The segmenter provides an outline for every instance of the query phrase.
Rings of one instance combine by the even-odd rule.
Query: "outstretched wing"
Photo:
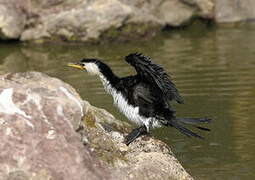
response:
[[[181,104],[184,103],[184,102],[178,91],[175,86],[175,85],[170,79],[170,78],[161,66],[158,65],[153,63],[150,58],[139,53],[132,53],[125,57],[126,62],[133,66],[136,70],[137,74],[141,76],[142,78],[146,79],[153,85],[157,88],[159,88],[164,96],[171,101],[171,100],[175,100],[177,102]]]

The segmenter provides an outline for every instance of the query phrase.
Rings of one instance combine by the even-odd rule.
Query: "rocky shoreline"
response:
[[[183,26],[198,18],[210,20],[216,23],[232,23],[244,21],[255,21],[255,2],[252,0],[243,1],[221,0],[162,0],[158,1],[136,0],[132,1],[124,0],[51,0],[52,1],[44,0],[40,1],[30,0],[0,0],[0,39],[5,40],[18,40],[24,42],[33,42],[37,43],[52,42],[101,42],[104,40],[108,41],[117,40],[121,41],[139,39],[145,39],[156,34],[166,27],[176,27]]]
[[[129,124],[119,121],[106,111],[95,107],[91,105],[86,101],[82,100],[73,88],[69,85],[60,80],[38,72],[28,72],[24,73],[10,73],[0,76],[0,145],[1,149],[0,158],[0,179],[37,179],[67,179],[80,180],[87,179],[91,180],[114,179],[146,179],[150,180],[169,179],[193,179],[184,169],[175,157],[170,148],[164,143],[151,137],[141,137],[127,147],[123,142],[124,135],[131,129]]]

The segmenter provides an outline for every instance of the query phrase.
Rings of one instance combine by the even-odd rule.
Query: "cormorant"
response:
[[[192,124],[199,129],[209,131],[210,129],[198,126],[195,124],[202,123],[207,123],[211,121],[211,119],[205,118],[179,118],[175,117],[175,112],[169,102],[174,100],[182,105],[184,102],[175,85],[162,67],[152,62],[152,59],[140,53],[132,53],[125,57],[125,61],[129,64],[134,67],[137,73],[136,75],[129,76],[121,78],[115,75],[112,71],[110,67],[98,59],[90,58],[85,58],[76,63],[69,63],[68,66],[84,70],[85,68],[89,74],[90,74],[99,76],[103,84],[106,91],[113,96],[114,103],[123,114],[130,120],[139,125],[139,127],[130,132],[125,139],[125,143],[128,145],[141,135],[149,133],[150,129],[155,127],[166,126],[174,127],[182,133],[189,137],[193,137],[202,138],[202,137],[183,126],[183,124]]]

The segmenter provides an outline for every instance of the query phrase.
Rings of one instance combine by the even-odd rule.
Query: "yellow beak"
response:
[[[79,64],[75,63],[68,63],[68,66],[71,67],[83,70],[85,69],[85,67]]]

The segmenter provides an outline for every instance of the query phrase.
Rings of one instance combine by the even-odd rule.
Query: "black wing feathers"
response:
[[[171,101],[172,100],[174,100],[181,104],[184,103],[184,102],[173,82],[171,82],[170,78],[161,66],[158,65],[153,63],[150,58],[141,54],[137,53],[133,53],[126,56],[125,60],[136,69],[137,74],[141,76],[142,78],[146,79],[153,85],[157,88],[159,88],[164,96]]]
[[[154,93],[150,92],[150,89],[144,84],[139,84],[134,87],[134,91],[133,96],[135,105],[139,107],[139,113],[144,116],[147,117],[154,117],[156,113],[158,106],[160,106],[161,105],[158,105],[159,101],[158,97],[155,96]]]

